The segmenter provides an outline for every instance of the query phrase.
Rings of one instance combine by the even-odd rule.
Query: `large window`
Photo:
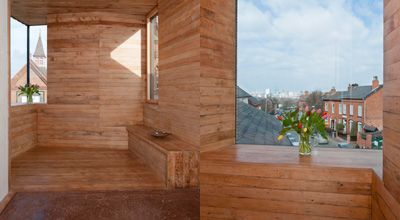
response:
[[[25,95],[20,95],[20,91],[19,87],[28,84],[34,84],[40,86],[39,93],[41,94],[33,94],[33,103],[43,102],[47,102],[47,26],[28,26],[16,20],[11,18],[11,71],[11,89],[10,93],[11,99],[11,103],[26,103],[29,98]]]
[[[337,143],[346,142],[353,148],[363,145],[363,140],[357,140],[354,135],[356,130],[360,130],[358,122],[362,125],[362,139],[372,135],[379,136],[383,129],[383,78],[383,0],[359,1],[352,0],[334,1],[309,0],[305,1],[291,1],[267,0],[263,1],[247,0],[238,0],[237,77],[237,87],[245,92],[236,92],[236,140],[238,144],[256,144],[293,146],[299,145],[300,137],[304,137],[304,124],[308,130],[315,132],[314,128],[306,126],[313,120],[307,120],[300,125],[293,113],[298,108],[303,111],[307,106],[310,112],[326,111],[325,131],[328,135],[327,142],[316,147],[337,147]],[[225,54],[220,54],[218,65],[235,61],[224,59]],[[280,138],[280,131],[287,126],[292,126],[290,131]],[[278,120],[284,115],[290,115],[290,119],[283,121]],[[240,102],[246,98],[248,103]],[[303,133],[299,132],[301,126]],[[218,101],[223,102],[224,98]]]
[[[158,39],[158,14],[156,10],[149,14],[147,21],[148,22],[147,27],[148,38],[147,39],[148,43],[148,47],[147,49],[148,53],[147,66],[147,99],[151,102],[156,102],[158,99],[158,80],[159,64],[158,49],[159,51],[158,44],[159,46]]]

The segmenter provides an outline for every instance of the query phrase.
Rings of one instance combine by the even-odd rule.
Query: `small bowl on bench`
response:
[[[173,135],[171,134],[166,132],[160,131],[155,130],[155,131],[150,132],[149,134],[153,136],[154,137],[158,138],[162,138],[166,137],[170,135]]]

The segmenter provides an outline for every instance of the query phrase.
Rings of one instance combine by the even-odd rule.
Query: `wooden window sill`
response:
[[[373,169],[378,176],[382,178],[382,165],[383,161],[382,150],[360,149],[321,148],[314,148],[311,156],[301,156],[298,152],[298,147],[278,146],[254,145],[248,145],[239,144],[214,151],[203,153],[201,162],[206,161],[210,161],[242,163],[257,163],[288,166],[311,167],[325,167],[338,169],[355,168],[366,168]]]

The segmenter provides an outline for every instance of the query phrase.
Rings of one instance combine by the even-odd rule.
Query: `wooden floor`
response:
[[[60,191],[83,190],[127,190],[150,189],[165,189],[164,185],[161,180],[156,177],[149,168],[144,165],[131,153],[127,150],[115,150],[72,148],[45,147],[36,147],[18,156],[12,160],[11,175],[11,189],[14,191]]]
[[[334,149],[315,149],[312,156],[300,156],[296,147],[242,145],[235,145],[230,147],[211,152],[203,153],[201,157],[200,171],[201,217],[205,219],[232,219],[245,220],[252,219],[256,220],[267,219],[303,220],[330,219],[370,219],[372,212],[371,208],[372,176],[374,172],[382,174],[382,151],[368,150]]]

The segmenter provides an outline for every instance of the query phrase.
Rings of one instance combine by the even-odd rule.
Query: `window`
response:
[[[11,46],[11,89],[10,93],[11,97],[11,103],[22,103],[27,102],[27,96],[19,96],[20,93],[19,86],[24,86],[28,83],[40,85],[39,91],[40,95],[33,96],[33,102],[46,102],[47,98],[47,61],[47,26],[27,26],[11,18]],[[29,47],[27,46],[29,41]]]
[[[346,104],[343,104],[343,115],[346,115]]]
[[[264,1],[261,5],[258,1],[248,0],[239,0],[237,7],[237,74],[236,86],[244,90],[243,94],[236,92],[236,144],[275,145],[291,146],[300,140],[295,131],[289,131],[297,141],[293,143],[284,136],[278,140],[284,123],[277,116],[304,109],[321,109],[328,113],[326,127],[326,132],[338,131],[339,136],[333,138],[326,146],[334,148],[347,137],[342,133],[349,134],[357,131],[359,121],[365,126],[369,123],[358,119],[358,105],[364,106],[359,114],[368,119],[371,113],[371,123],[381,131],[383,127],[382,106],[371,105],[372,111],[367,111],[362,101],[382,103],[372,90],[381,88],[383,76],[383,30],[382,26],[383,8],[365,4],[371,13],[366,14],[359,10],[356,1],[291,1],[291,4],[277,3],[281,1]],[[210,83],[225,83],[224,77],[225,67],[221,72],[218,67],[235,61],[226,57],[223,53],[211,57],[203,50],[205,59],[215,65],[207,71],[215,77]],[[252,102],[266,103],[272,98],[276,104],[275,111],[259,112]],[[225,102],[226,92],[222,87],[218,92],[219,96],[214,103],[219,106],[221,102]],[[355,66],[368,66],[368,68],[353,71]],[[347,114],[350,104],[353,104],[351,115]],[[243,97],[248,97],[248,104],[242,102]],[[331,16],[319,16],[327,13]],[[353,130],[350,124],[353,119]],[[293,24],[293,16],[297,18]],[[214,63],[213,59],[220,60]],[[165,63],[161,62],[162,69]],[[378,108],[381,112],[378,117]],[[346,19],[342,19],[346,13]]]
[[[360,122],[358,122],[358,132],[362,132],[362,123]]]
[[[349,115],[352,116],[353,116],[353,106],[354,105],[350,104],[350,111]]]
[[[147,49],[148,53],[147,64],[147,99],[151,101],[158,101],[158,72],[159,67],[158,50],[158,14],[156,10],[149,14],[147,21]]]
[[[362,117],[362,105],[358,105],[358,117]]]

